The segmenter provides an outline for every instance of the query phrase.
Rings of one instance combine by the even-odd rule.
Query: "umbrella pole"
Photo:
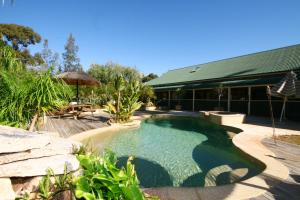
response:
[[[79,83],[77,79],[77,104],[79,104]]]
[[[271,99],[271,90],[269,86],[267,86],[267,94],[269,102],[270,112],[272,122],[273,134],[273,139],[275,144],[277,144],[276,140],[275,129],[275,123],[273,111]]]
[[[285,115],[285,109],[286,105],[287,97],[284,97],[284,100],[282,109],[280,118],[280,122],[282,122],[282,118],[286,118],[284,117]]]

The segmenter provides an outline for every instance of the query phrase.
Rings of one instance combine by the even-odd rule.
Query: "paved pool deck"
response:
[[[265,118],[252,118],[250,116],[244,124],[225,124],[228,126],[233,126],[244,131],[233,137],[233,142],[236,146],[247,154],[257,159],[266,165],[266,169],[259,175],[237,183],[214,187],[210,187],[202,188],[198,187],[190,188],[176,188],[172,187],[154,188],[150,188],[144,189],[148,193],[158,195],[162,200],[166,199],[167,200],[213,200],[230,199],[234,200],[249,199],[277,199],[276,187],[290,179],[290,171],[287,166],[283,164],[282,160],[277,158],[282,156],[276,154],[262,142],[266,139],[272,137],[272,128],[270,122]],[[110,131],[117,131],[124,128],[138,127],[140,123],[141,119],[149,117],[153,114],[194,116],[198,116],[198,113],[172,111],[167,113],[143,113],[141,112],[134,116],[134,121],[128,124],[115,124],[111,126],[87,131],[70,137],[70,138],[78,141],[82,141],[87,138],[97,134],[101,134]],[[277,124],[276,135],[287,135],[291,134],[300,135],[300,124],[291,122],[287,122],[283,123]],[[292,186],[287,184],[285,190],[288,192]],[[292,151],[298,152],[300,148],[296,146]],[[291,194],[288,199],[298,199]],[[291,163],[295,163],[297,168],[298,163],[291,161]],[[295,174],[299,179],[299,174]],[[289,158],[285,158],[284,159],[289,160]],[[296,192],[298,191],[296,187]]]
[[[287,200],[285,199],[292,200],[300,199],[300,146],[287,143],[279,141],[275,145],[273,140],[269,138],[265,138],[262,142],[268,149],[275,153],[274,159],[278,160],[284,164],[289,170],[289,178],[279,183],[278,184],[279,180],[270,177],[266,180],[271,187],[266,193],[257,197],[250,199],[253,200],[280,200],[278,199]]]

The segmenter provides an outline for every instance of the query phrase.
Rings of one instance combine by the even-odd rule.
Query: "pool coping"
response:
[[[182,200],[191,199],[189,200],[206,199],[212,200],[227,199],[236,200],[253,198],[265,193],[270,187],[265,180],[266,177],[272,177],[281,180],[285,180],[289,177],[289,172],[288,168],[274,158],[276,157],[274,153],[265,147],[261,142],[265,137],[270,137],[270,130],[264,127],[244,124],[225,124],[229,126],[243,130],[234,136],[232,140],[234,145],[248,155],[263,163],[266,167],[264,171],[260,174],[240,182],[226,185],[209,187],[171,187],[149,188],[142,189],[147,193],[157,195],[162,199]],[[142,120],[152,116],[152,114],[143,114],[145,115],[133,116],[133,121],[125,124],[113,124],[110,126],[90,130],[74,135],[68,138],[77,141],[82,141],[90,137],[110,131],[118,131],[123,129],[138,128]],[[177,112],[179,113],[154,114],[160,116],[199,116],[199,115]],[[253,128],[255,128],[255,133],[253,132]]]

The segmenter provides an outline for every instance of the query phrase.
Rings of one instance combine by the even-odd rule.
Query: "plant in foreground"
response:
[[[98,156],[86,153],[88,152],[82,148],[77,150],[77,157],[80,163],[82,173],[75,178],[72,173],[67,173],[67,167],[65,166],[64,174],[55,176],[51,169],[49,169],[47,175],[43,177],[39,184],[39,190],[36,199],[45,200],[51,200],[61,198],[59,195],[68,190],[77,199],[92,200],[96,200],[100,199],[105,200],[141,200],[150,199],[155,200],[159,198],[147,195],[145,195],[140,189],[138,180],[135,172],[134,165],[131,163],[133,156],[128,159],[126,167],[120,169],[116,167],[117,157],[112,151],[105,151],[102,156]],[[26,193],[23,197],[17,198],[20,200],[28,200],[30,196]]]
[[[140,200],[145,199],[143,192],[139,188],[139,183],[135,173],[134,166],[131,162],[132,158],[130,158],[127,162],[126,168],[120,169],[116,167],[117,159],[114,153],[106,150],[102,157],[90,155],[79,155],[78,158],[81,166],[83,170],[83,176],[79,177],[75,180],[75,196],[78,198],[82,198],[87,200],[100,199],[117,199]]]

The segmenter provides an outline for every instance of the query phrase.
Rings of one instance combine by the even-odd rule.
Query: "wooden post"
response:
[[[252,114],[251,113],[251,88],[249,85],[248,90],[248,115]]]
[[[232,88],[228,87],[228,98],[227,107],[227,111],[230,112],[230,111],[231,107],[230,109],[231,105],[230,107],[231,97],[231,89]]]
[[[168,107],[170,110],[170,101],[171,95],[171,91],[168,91]]]
[[[195,89],[193,89],[193,93],[192,104],[192,110],[194,113],[195,109]]]

